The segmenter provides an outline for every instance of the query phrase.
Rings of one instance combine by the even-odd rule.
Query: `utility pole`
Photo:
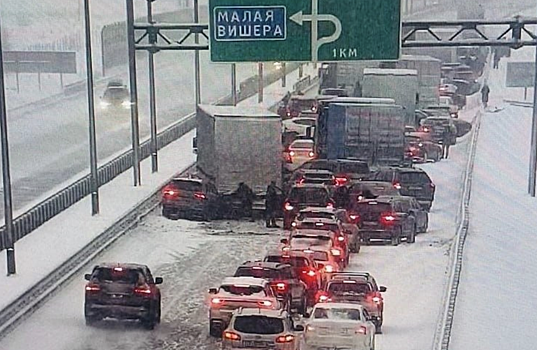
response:
[[[5,242],[7,261],[7,274],[8,276],[16,274],[15,249],[14,243],[13,220],[12,195],[8,140],[7,119],[6,101],[5,94],[4,75],[1,32],[1,19],[0,22],[0,130],[2,154],[2,168],[3,190],[4,207],[5,227]]]
[[[151,142],[150,140],[151,148],[151,157],[152,171],[153,173],[158,172],[158,156],[157,133],[156,101],[155,77],[154,56],[154,51],[148,51],[149,57],[149,86],[150,94],[149,98],[150,106],[150,120]],[[153,24],[152,11],[152,4],[154,0],[147,0],[147,17],[148,23]],[[157,41],[157,37],[156,33],[153,33],[148,36],[150,44],[155,44]]]

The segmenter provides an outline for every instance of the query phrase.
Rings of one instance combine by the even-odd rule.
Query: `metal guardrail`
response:
[[[468,231],[469,223],[469,208],[471,193],[473,175],[473,171],[479,133],[481,125],[482,113],[478,112],[474,129],[471,141],[469,157],[466,166],[464,180],[463,195],[460,210],[459,224],[453,247],[450,256],[452,260],[449,269],[448,285],[443,299],[442,312],[438,321],[434,337],[433,350],[448,350],[450,341],[455,311],[456,302],[462,269],[463,257],[463,251]]]
[[[52,218],[65,210],[90,194],[90,176],[88,174],[56,193],[45,199],[24,213],[15,218],[13,224],[13,236],[15,241],[19,240]],[[133,162],[132,155],[132,150],[128,150],[109,162],[103,165],[98,168],[98,176],[99,186],[105,185],[119,175],[132,167]],[[196,122],[194,112],[171,125],[157,135],[157,146],[159,150],[176,140],[195,128]],[[145,159],[150,156],[150,140],[141,143],[140,150],[141,159]],[[278,71],[264,77],[265,84],[272,84],[281,78],[281,73]],[[0,228],[0,251],[5,249],[5,225]],[[258,90],[254,89],[248,93],[239,95],[240,102],[256,94]],[[231,104],[232,100],[230,94],[219,100],[214,104]],[[287,71],[289,74],[292,70]],[[298,64],[294,69],[298,68]]]

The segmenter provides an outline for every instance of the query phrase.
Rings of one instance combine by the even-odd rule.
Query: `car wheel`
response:
[[[174,214],[172,209],[167,207],[163,207],[162,210],[162,215],[166,218],[167,218],[171,220],[178,220],[179,216],[179,215],[175,213]]]
[[[152,330],[154,329],[157,322],[156,321],[156,315],[152,313],[150,313],[147,317],[147,318],[142,319],[141,322],[144,328],[148,330]]]
[[[426,233],[428,231],[428,227],[429,221],[428,216],[427,214],[424,227],[423,232],[424,233]]]
[[[209,326],[209,332],[210,336],[214,337],[219,338],[222,336],[222,330],[221,326],[217,323],[211,320],[210,319]]]
[[[161,320],[161,302],[160,297],[157,304],[157,311],[156,309],[155,319],[156,323],[160,324]]]
[[[98,317],[92,316],[91,317],[87,316],[85,318],[85,322],[86,326],[93,326],[98,322],[101,320]]]

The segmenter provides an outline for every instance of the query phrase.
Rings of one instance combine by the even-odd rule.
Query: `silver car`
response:
[[[296,331],[304,331],[303,326],[298,325],[294,326],[293,321],[289,313],[284,310],[273,310],[253,308],[239,308],[233,314],[230,322],[223,334],[222,341],[222,349],[254,349],[299,350],[299,338],[293,333]]]

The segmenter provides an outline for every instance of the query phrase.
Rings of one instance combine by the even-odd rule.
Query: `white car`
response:
[[[291,171],[295,170],[307,161],[315,158],[314,148],[314,144],[313,140],[305,139],[297,139],[291,143],[286,151],[285,150],[287,163],[286,166],[287,170]]]
[[[299,338],[293,333],[296,331],[303,331],[303,326],[299,325],[295,326],[291,317],[287,311],[281,310],[272,310],[253,308],[242,308],[235,311],[228,327],[223,333],[222,342],[222,350],[258,348],[277,350],[298,350],[299,346]]]
[[[286,132],[295,132],[299,136],[306,136],[308,128],[311,128],[312,132],[311,131],[311,136],[313,136],[313,129],[317,122],[315,118],[307,117],[298,117],[282,121],[283,131]]]
[[[305,322],[304,343],[302,350],[312,350],[322,347],[335,348],[347,348],[355,350],[375,350],[375,326],[370,320],[369,314],[365,308],[359,304],[343,303],[318,303],[314,307],[310,316]]]
[[[279,310],[285,307],[277,298],[272,289],[269,282],[264,279],[249,277],[229,277],[224,279],[219,288],[212,288],[208,290],[209,316],[209,332],[211,336],[220,337],[223,331],[228,325],[235,310],[241,307],[246,308],[257,308]]]

